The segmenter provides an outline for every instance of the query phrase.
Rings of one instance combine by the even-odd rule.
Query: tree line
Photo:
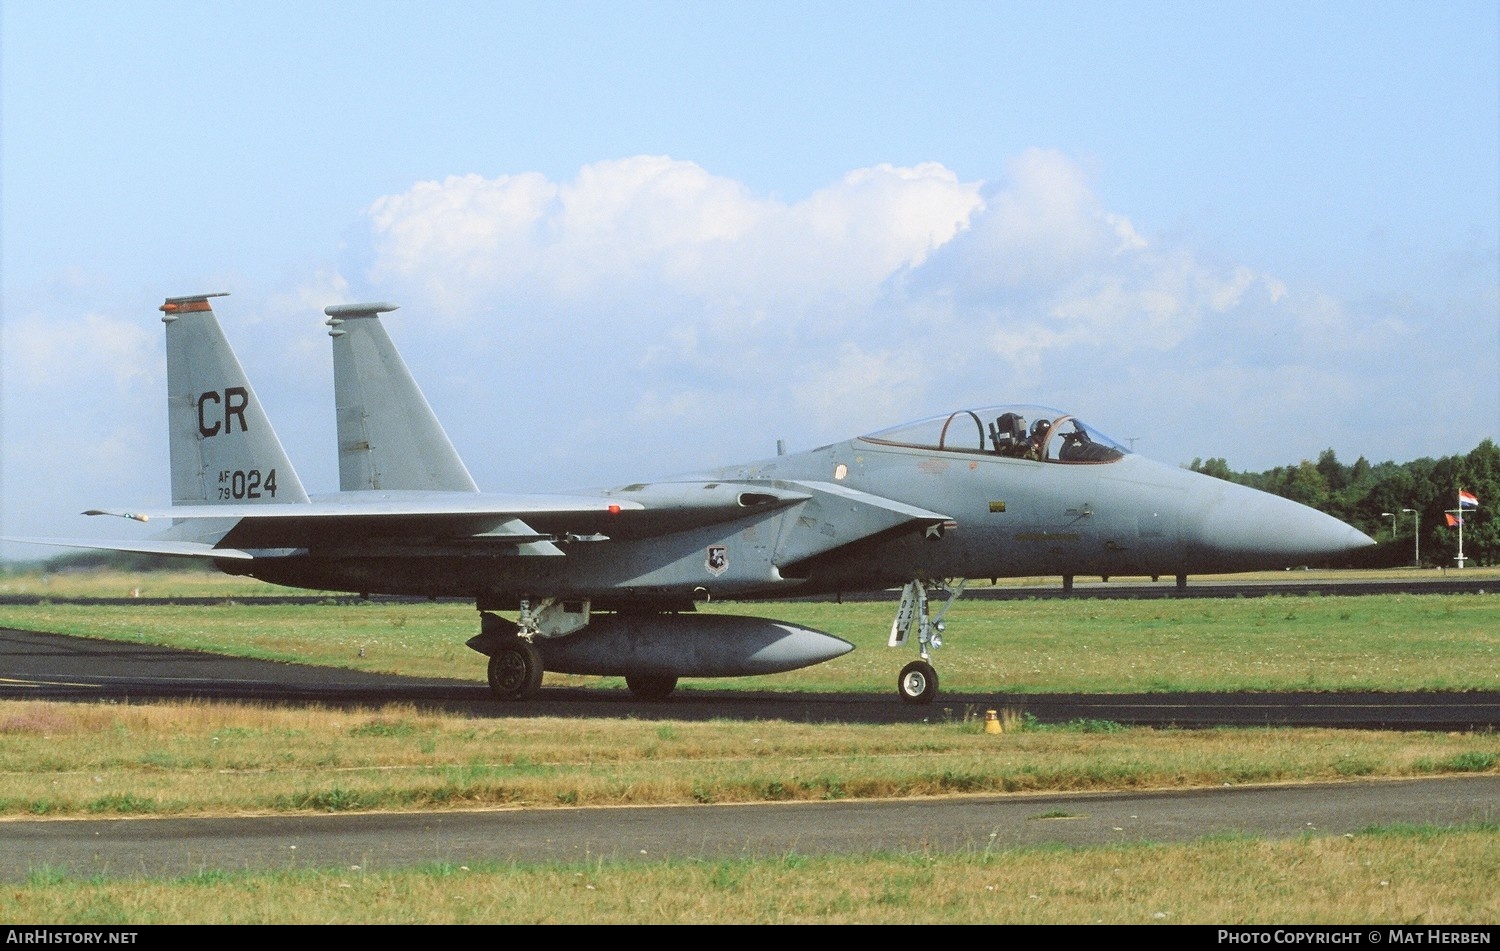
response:
[[[1304,460],[1294,466],[1280,466],[1260,473],[1232,471],[1224,458],[1194,459],[1188,469],[1294,500],[1334,516],[1362,530],[1379,543],[1354,557],[1349,564],[1361,567],[1390,567],[1410,565],[1455,567],[1459,547],[1458,494],[1461,489],[1477,497],[1480,507],[1462,510],[1462,548],[1467,566],[1500,565],[1500,522],[1492,512],[1500,500],[1500,448],[1488,437],[1468,454],[1373,464],[1362,456],[1351,465],[1341,464],[1332,448],[1323,451],[1316,462]]]

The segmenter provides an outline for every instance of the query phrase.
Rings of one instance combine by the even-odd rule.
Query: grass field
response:
[[[948,616],[947,645],[934,656],[945,692],[1077,692],[1500,689],[1500,598],[1484,594],[1123,600],[1082,597],[999,602],[961,599]],[[288,661],[418,676],[483,680],[483,659],[463,645],[479,626],[472,604],[379,602],[351,604],[244,605],[233,599],[286,590],[207,574],[182,578],[135,576],[50,580],[46,587],[58,598],[142,590],[142,597],[190,593],[225,600],[208,607],[75,605],[0,606],[0,624]],[[892,650],[885,643],[894,609],[892,602],[716,603],[700,606],[703,613],[751,614],[796,622],[849,640],[857,650],[825,664],[774,676],[717,681],[684,681],[680,689],[736,687],[777,690],[884,692],[893,689],[895,673],[916,649]],[[44,587],[36,580],[8,580],[9,593],[33,593]],[[548,682],[598,682],[548,674]]]
[[[1046,727],[1014,721],[1001,736],[964,717],[897,726],[611,720],[469,719],[394,707],[349,711],[205,703],[115,705],[0,702],[0,816],[130,816],[486,807],[561,808],[614,803],[699,803],[960,794],[1014,790],[1148,788],[1500,771],[1500,739],[1494,735],[1286,729],[1178,731],[1083,723]],[[92,882],[40,867],[29,884],[0,891],[0,919],[30,922],[827,922],[1364,922],[1493,923],[1500,919],[1492,882],[1500,861],[1500,828],[1375,830],[1352,839],[1242,840],[1075,850],[1037,849],[922,856],[783,857],[780,861],[512,868],[338,869],[269,875],[206,874],[172,882]],[[1064,691],[1500,689],[1500,599],[1488,594],[1200,600],[959,602],[938,660],[945,690]],[[413,675],[481,679],[483,663],[462,643],[476,628],[473,607],[447,604],[260,606],[225,604],[206,607],[0,606],[0,624]],[[859,649],[835,662],[777,677],[684,683],[694,687],[888,692],[905,653],[883,646],[893,604],[711,605],[710,610],[783,617],[845,637]],[[3,586],[43,586],[58,598],[133,591],[232,598],[281,589],[207,588],[246,582],[209,575],[174,582],[161,577],[5,578]]]

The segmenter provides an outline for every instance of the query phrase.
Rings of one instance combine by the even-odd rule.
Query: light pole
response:
[[[1408,508],[1403,508],[1402,513],[1409,513],[1413,515],[1414,523],[1414,567],[1420,568],[1420,545],[1419,514],[1416,510]]]
[[[1382,512],[1381,517],[1390,517],[1392,520],[1392,538],[1394,543],[1397,533],[1397,528],[1396,523],[1397,515],[1394,513],[1386,512]]]

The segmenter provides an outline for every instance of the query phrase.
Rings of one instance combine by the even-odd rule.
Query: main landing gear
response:
[[[898,694],[904,702],[916,704],[930,703],[938,693],[938,676],[929,659],[929,648],[933,650],[942,647],[943,618],[965,589],[966,580],[961,579],[950,588],[942,583],[914,579],[905,585],[896,617],[891,628],[888,646],[899,647],[905,645],[913,623],[917,627],[920,658],[902,667],[897,683]],[[929,617],[929,601],[931,597],[945,595],[948,599],[936,617]]]
[[[494,614],[481,611],[481,633],[468,641],[467,646],[488,656],[488,680],[493,698],[503,701],[525,700],[534,696],[540,691],[544,670],[544,663],[540,652],[520,627]]]
[[[512,622],[487,610],[480,610],[481,630],[466,646],[488,656],[488,680],[493,698],[503,702],[527,700],[538,694],[548,663],[556,672],[617,675],[620,657],[629,653],[646,672],[625,674],[626,685],[636,699],[655,703],[669,698],[678,684],[677,674],[652,671],[651,666],[668,670],[680,669],[681,638],[653,630],[652,617],[666,618],[670,615],[644,616],[623,620],[617,615],[597,616],[593,631],[588,635],[577,635],[589,622],[589,602],[566,602],[550,598],[539,601],[521,600],[518,621]],[[669,642],[679,654],[662,658],[662,644]],[[739,632],[741,643],[760,631]],[[752,638],[758,648],[762,641]]]
[[[544,671],[542,659],[535,646],[517,636],[513,636],[510,643],[497,647],[497,652],[491,655],[488,662],[488,681],[494,698],[501,700],[519,700],[534,696],[540,688]]]

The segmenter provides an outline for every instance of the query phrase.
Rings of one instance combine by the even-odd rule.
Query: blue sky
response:
[[[5,0],[0,15],[0,531],[15,535],[115,533],[75,514],[88,506],[164,502],[167,488],[161,298],[230,290],[216,310],[310,491],[337,489],[331,371],[322,307],[367,299],[401,303],[384,321],[482,488],[523,491],[634,481],[816,445],[961,406],[1025,401],[1061,407],[1170,464],[1218,456],[1245,470],[1297,462],[1332,447],[1345,462],[1450,455],[1500,435],[1500,23],[1494,2],[564,3],[71,3]]]

